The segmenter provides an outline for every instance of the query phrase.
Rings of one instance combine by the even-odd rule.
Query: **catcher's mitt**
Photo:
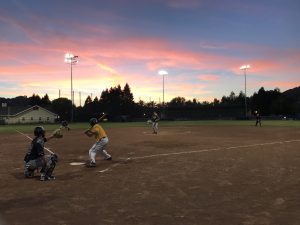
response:
[[[54,130],[52,134],[54,138],[62,138],[63,136],[61,132],[61,129],[58,129]]]

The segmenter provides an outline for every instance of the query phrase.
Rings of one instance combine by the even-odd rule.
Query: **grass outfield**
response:
[[[159,122],[159,127],[170,126],[254,126],[255,122],[254,120],[245,121],[241,120],[201,120],[197,121],[163,121]],[[13,133],[17,130],[24,132],[32,132],[36,124],[32,124],[28,125],[0,125],[0,133]],[[126,122],[120,123],[114,122],[104,122],[100,124],[105,128],[116,127],[116,128],[129,127],[147,127],[152,126],[144,122]],[[294,120],[269,120],[265,121],[262,121],[262,126],[277,126],[296,127],[300,127],[300,121]],[[73,123],[69,125],[71,129],[85,129],[89,128],[89,123]],[[57,124],[43,124],[44,128],[49,131],[57,129],[61,125]]]

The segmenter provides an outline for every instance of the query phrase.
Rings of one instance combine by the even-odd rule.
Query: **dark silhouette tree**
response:
[[[46,106],[50,106],[51,104],[51,102],[47,93],[46,95],[45,93],[44,98],[43,96],[40,102],[40,105],[44,107]]]
[[[92,101],[91,97],[89,96],[88,96],[85,101],[84,106],[85,106],[91,103]]]
[[[37,95],[33,94],[29,99],[29,104],[32,106],[36,105],[40,105],[41,103],[41,99],[39,95]]]
[[[185,105],[186,101],[184,97],[176,97],[174,98],[170,101],[168,105],[171,107],[183,107]]]
[[[133,114],[134,108],[134,98],[130,88],[128,84],[126,83],[122,92],[121,99],[121,113],[124,115],[129,115]]]
[[[71,115],[71,110],[72,104],[71,100],[70,100],[66,98],[59,98],[52,101],[51,107],[54,112],[59,115],[61,120],[66,120],[70,121]]]

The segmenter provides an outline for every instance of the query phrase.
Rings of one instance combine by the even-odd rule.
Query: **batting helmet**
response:
[[[91,118],[89,122],[91,126],[93,126],[98,123],[98,120],[95,118]]]
[[[39,127],[35,127],[34,131],[34,135],[37,137],[41,137],[40,136],[44,137],[45,135],[45,130],[42,126],[38,126]]]

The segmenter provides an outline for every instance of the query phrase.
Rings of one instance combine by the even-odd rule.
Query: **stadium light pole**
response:
[[[246,88],[246,80],[247,70],[250,69],[250,65],[243,65],[240,67],[241,68],[239,69],[244,71],[245,85],[245,117],[247,117],[247,102],[246,97],[247,99]]]
[[[74,115],[73,110],[74,99],[73,92],[73,85],[72,70],[72,66],[78,63],[78,56],[74,56],[74,55],[70,53],[66,53],[65,56],[65,63],[70,63],[71,73],[71,122],[73,122]]]
[[[162,76],[163,78],[163,98],[162,105],[164,108],[164,91],[165,93],[164,88],[164,83],[165,75],[168,75],[168,72],[164,70],[160,70],[159,72],[158,70],[158,74]]]

